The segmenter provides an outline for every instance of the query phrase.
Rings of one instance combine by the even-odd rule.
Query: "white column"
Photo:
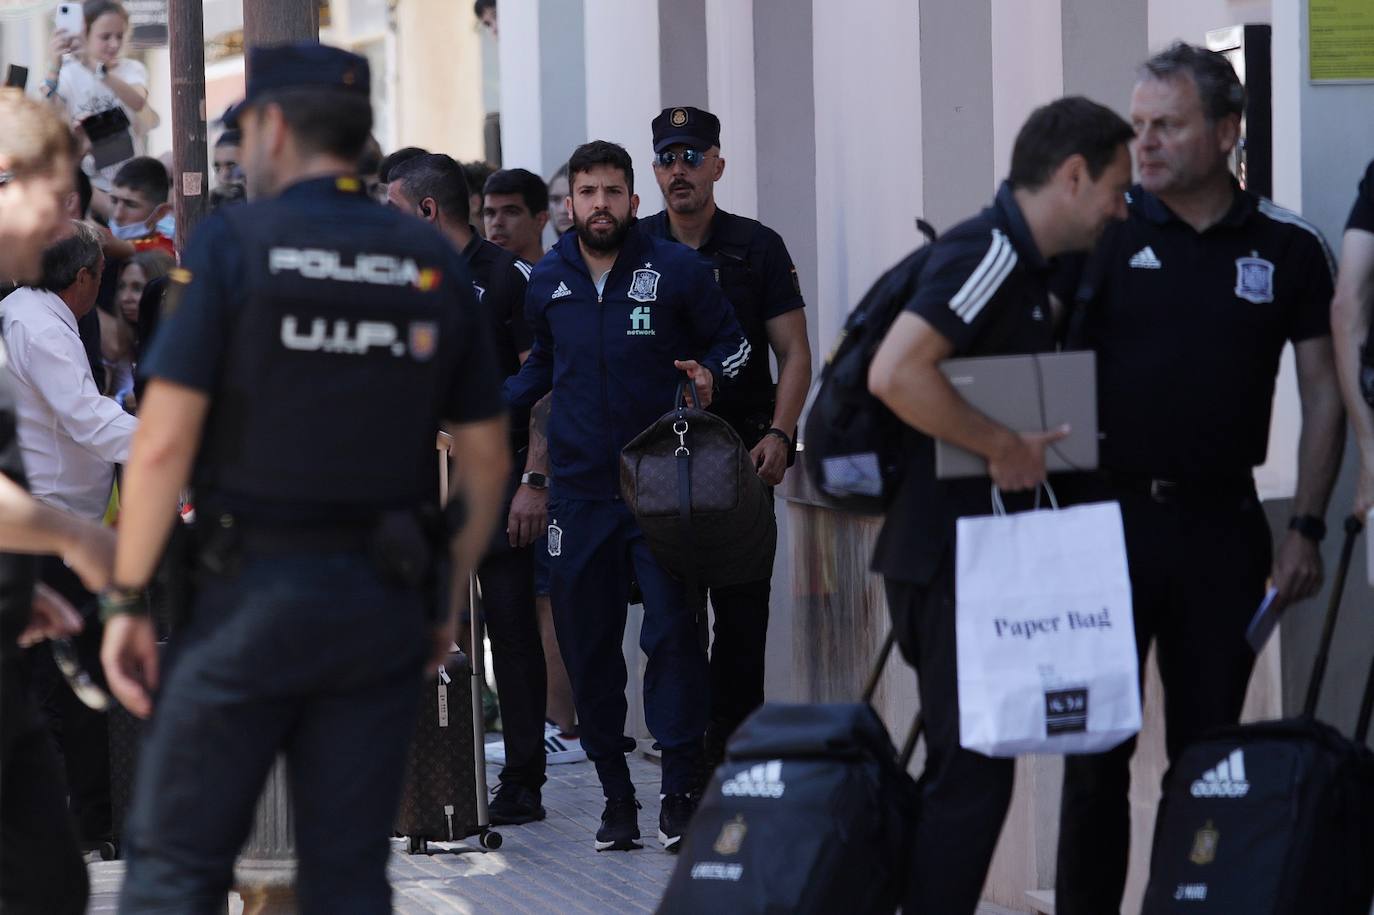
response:
[[[754,0],[706,0],[708,107],[721,120],[722,154],[726,160],[726,170],[716,189],[717,202],[728,211],[753,218],[758,214],[758,177],[756,151],[756,102],[754,72]]]
[[[817,288],[817,347],[823,353],[829,350],[850,308],[885,269],[921,243],[913,219],[924,212],[919,11],[914,4],[899,2],[870,5],[862,15],[839,16],[834,3],[813,0],[816,163]]]
[[[500,100],[503,164],[507,167],[523,167],[545,176],[542,158],[542,124],[544,116],[541,88],[540,3],[504,3],[500,9],[499,51],[501,63]]]
[[[616,142],[628,149],[636,168],[636,190],[641,196],[640,215],[645,217],[663,208],[651,171],[651,120],[660,111],[659,30],[657,4],[636,0],[585,0],[586,117],[587,138]]]
[[[992,0],[993,134],[993,181],[999,181],[1008,175],[1015,138],[1025,120],[1034,109],[1064,94],[1061,22],[1062,13],[1060,0]]]

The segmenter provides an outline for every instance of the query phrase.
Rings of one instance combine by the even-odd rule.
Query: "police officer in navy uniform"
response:
[[[540,790],[545,780],[544,721],[547,685],[545,659],[535,610],[533,549],[531,545],[516,546],[505,525],[500,525],[477,572],[483,612],[492,646],[493,664],[500,707],[505,758],[496,792],[488,807],[493,825],[520,824],[544,819]],[[469,190],[462,166],[445,154],[425,154],[407,160],[392,168],[386,190],[388,203],[435,225],[463,255],[471,272],[474,293],[492,325],[499,375],[503,379],[518,372],[533,342],[523,312],[530,265],[477,234],[470,224]],[[529,440],[529,410],[512,410],[509,435],[513,474],[507,485],[502,518],[508,517],[515,490],[531,477],[522,473]]]
[[[1103,235],[1076,293],[1082,324],[1077,340],[1097,351],[1103,496],[1120,501],[1133,589],[1133,606],[1141,664],[1153,638],[1163,687],[1167,753],[1171,759],[1191,740],[1239,719],[1255,655],[1244,635],[1271,579],[1280,607],[1317,593],[1323,576],[1318,545],[1325,532],[1323,518],[1343,453],[1344,419],[1329,336],[1333,261],[1319,232],[1293,213],[1241,188],[1228,170],[1228,157],[1239,138],[1245,92],[1227,59],[1218,53],[1179,42],[1143,64],[1131,101],[1140,185],[1131,189],[1128,220]],[[1056,911],[1070,915],[1119,911],[1126,877],[1130,834],[1129,763],[1136,742],[1131,740],[1106,753],[1066,757],[1056,884]],[[1276,552],[1251,472],[1266,461],[1273,396],[1281,352],[1292,342],[1303,409],[1293,514]]]
[[[1045,352],[1056,346],[1049,287],[1051,258],[1091,247],[1108,223],[1124,215],[1123,194],[1130,180],[1129,125],[1110,110],[1082,98],[1064,98],[1034,112],[1019,133],[1012,153],[1011,172],[990,208],[951,229],[937,241],[917,280],[916,292],[881,344],[870,367],[870,389],[912,428],[911,460],[878,542],[873,568],[885,576],[889,607],[904,657],[917,668],[929,757],[920,780],[921,808],[914,830],[903,911],[969,915],[975,911],[1013,790],[1014,759],[986,757],[960,747],[955,640],[954,572],[955,522],[959,516],[991,514],[988,479],[937,481],[934,475],[934,439],[945,440],[987,458],[992,482],[1004,491],[1026,490],[1046,481],[1045,449],[1069,430],[1021,434],[992,421],[968,404],[941,373],[938,363],[950,357]],[[1006,503],[1012,511],[1033,506],[1028,493]]]
[[[150,380],[123,488],[124,502],[112,587],[101,595],[107,623],[102,655],[111,688],[126,708],[153,719],[138,771],[125,845],[129,862],[121,899],[122,911],[208,910],[221,907],[263,783],[278,752],[286,756],[294,807],[300,905],[304,912],[390,912],[389,843],[426,665],[440,662],[452,646],[455,610],[438,606],[438,566],[450,559],[452,594],[460,594],[492,531],[508,469],[505,408],[488,332],[461,256],[431,226],[368,199],[353,169],[371,127],[368,63],[362,57],[312,43],[252,48],[246,97],[230,117],[240,127],[251,203],[213,213],[197,232],[174,279],[145,371]],[[152,627],[138,600],[175,521],[178,493],[190,483],[199,521],[194,539],[196,597],[160,671]],[[434,434],[441,425],[452,434],[457,467],[456,494],[440,514]]]
[[[1357,516],[1365,519],[1374,504],[1374,409],[1374,347],[1370,347],[1369,333],[1371,312],[1374,307],[1374,161],[1371,161],[1358,187],[1357,196],[1347,220],[1341,246],[1340,265],[1332,307],[1333,342],[1344,400],[1359,449],[1360,467],[1354,511]]]
[[[665,209],[641,221],[645,232],[695,247],[713,272],[756,354],[710,408],[729,421],[748,449],[761,478],[771,487],[778,485],[794,459],[793,439],[811,379],[811,355],[803,301],[795,268],[781,236],[760,222],[726,212],[715,204],[714,189],[726,169],[720,153],[720,122],[714,114],[691,106],[664,109],[653,121],[654,173],[665,200]],[[769,614],[770,579],[710,590],[715,635],[711,644],[711,714],[705,741],[704,772],[710,773],[723,758],[725,742],[738,724],[763,702],[766,640]],[[766,353],[771,348],[780,367],[775,388]]]
[[[665,848],[675,849],[689,821],[707,714],[707,666],[684,586],[655,561],[631,512],[619,498],[619,454],[623,446],[672,407],[679,382],[690,378],[705,404],[711,401],[716,384],[736,379],[751,353],[727,300],[696,254],[683,246],[653,237],[634,224],[633,162],[621,146],[595,140],[578,148],[569,160],[570,208],[576,231],[565,234],[533,270],[527,295],[527,317],[536,337],[534,347],[519,374],[506,383],[506,395],[514,405],[531,406],[552,389],[548,437],[553,475],[548,532],[551,598],[558,641],[569,672],[585,750],[595,765],[607,801],[596,849],[631,849],[639,837],[633,788],[625,759],[626,673],[621,646],[632,575],[642,590],[645,610],[639,643],[645,654],[644,700],[647,725],[662,749],[662,795],[659,837]]]

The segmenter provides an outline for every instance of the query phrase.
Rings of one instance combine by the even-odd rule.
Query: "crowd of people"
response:
[[[624,635],[628,602],[643,602],[644,711],[663,758],[658,841],[674,851],[733,730],[763,701],[770,579],[692,594],[657,560],[620,492],[620,449],[673,405],[682,383],[737,432],[764,484],[778,486],[795,460],[797,430],[813,371],[801,284],[782,237],[756,220],[724,212],[713,193],[726,168],[719,118],[691,105],[646,114],[643,151],[593,139],[547,181],[524,168],[493,169],[413,146],[385,154],[373,139],[367,61],[319,44],[254,49],[245,100],[227,111],[212,153],[217,206],[180,253],[174,249],[167,168],[144,155],[101,166],[71,127],[113,106],[147,130],[146,73],[118,55],[129,19],[117,2],[86,3],[86,34],[57,34],[44,104],[0,92],[0,271],[18,286],[0,303],[0,548],[47,555],[38,565],[0,553],[4,632],[4,837],[0,897],[17,911],[81,912],[86,890],[78,847],[114,838],[105,718],[73,697],[51,640],[73,639],[125,708],[153,721],[124,835],[123,911],[213,905],[223,897],[271,760],[285,752],[295,793],[300,901],[308,911],[389,911],[385,864],[423,670],[444,657],[473,612],[489,629],[503,730],[492,823],[539,821],[547,764],[589,758],[606,796],[596,850],[640,848],[639,808],[627,765]],[[1225,57],[1178,43],[1141,66],[1127,119],[1083,97],[1059,99],[1035,111],[1018,133],[1007,178],[989,207],[935,241],[912,297],[871,362],[870,390],[913,431],[910,461],[874,555],[902,652],[918,673],[928,749],[904,898],[906,912],[974,912],[1011,798],[1014,763],[961,748],[955,663],[955,520],[987,512],[988,479],[936,480],[936,439],[981,455],[1014,512],[1047,480],[1046,453],[1068,430],[1011,431],[973,409],[939,370],[949,357],[1092,349],[1099,355],[1100,470],[1055,477],[1061,501],[1118,501],[1124,520],[1139,655],[1158,645],[1170,756],[1205,731],[1237,721],[1255,656],[1244,630],[1270,579],[1285,604],[1319,590],[1324,524],[1350,412],[1363,455],[1358,511],[1374,504],[1374,424],[1362,351],[1374,290],[1374,164],[1364,182],[1344,242],[1342,276],[1320,233],[1297,215],[1243,189],[1227,168],[1239,136],[1245,91]],[[1097,914],[1120,909],[1128,857],[1130,739],[1111,752],[1067,758],[1059,834],[1056,910]],[[1303,416],[1294,515],[1276,550],[1252,480],[1265,455],[1280,352],[1295,349]],[[145,594],[190,509],[193,592],[162,654]],[[433,438],[440,427],[452,435],[455,485],[447,505],[436,504]],[[634,159],[649,152],[663,211],[639,220]],[[480,607],[461,607],[470,573],[480,586]],[[76,832],[53,828],[70,809]],[[708,598],[715,631],[702,638]]]

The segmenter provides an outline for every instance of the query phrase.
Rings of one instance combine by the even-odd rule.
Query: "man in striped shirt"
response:
[[[1049,260],[1064,253],[1091,249],[1107,225],[1125,214],[1123,194],[1130,182],[1130,126],[1110,110],[1082,98],[1064,98],[1035,111],[1023,127],[1014,146],[1010,174],[990,208],[953,228],[936,243],[918,279],[916,291],[875,355],[869,375],[870,390],[914,430],[910,464],[880,536],[873,565],[885,577],[890,612],[904,657],[917,669],[928,751],[903,908],[911,912],[972,913],[976,907],[1012,792],[1014,759],[985,757],[960,747],[955,651],[954,534],[958,516],[990,514],[988,479],[935,480],[934,439],[945,440],[987,458],[992,482],[1006,492],[1028,490],[1046,480],[1045,448],[1067,430],[1022,435],[990,420],[964,401],[938,368],[949,357],[1043,352],[1054,348],[1054,315],[1049,294]],[[1007,502],[1009,510],[1031,506],[1028,496]]]

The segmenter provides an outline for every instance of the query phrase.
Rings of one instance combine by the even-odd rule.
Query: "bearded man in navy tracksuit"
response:
[[[619,498],[619,454],[623,446],[672,407],[679,381],[691,379],[705,406],[718,384],[734,378],[749,358],[750,347],[717,283],[691,248],[647,235],[634,224],[637,206],[630,155],[616,144],[595,140],[576,149],[569,162],[570,210],[575,225],[536,266],[529,280],[525,311],[536,342],[520,372],[505,383],[511,405],[530,406],[553,389],[548,435],[552,472],[548,533],[551,597],[558,642],[570,674],[584,749],[596,767],[607,801],[596,843],[597,850],[638,848],[637,806],[624,754],[632,744],[624,735],[626,670],[621,649],[631,578],[643,592],[645,615],[639,643],[648,658],[644,682],[645,720],[663,752],[659,837],[665,848],[676,849],[693,811],[691,796],[709,707],[707,663],[684,587],[655,561],[632,514]]]

